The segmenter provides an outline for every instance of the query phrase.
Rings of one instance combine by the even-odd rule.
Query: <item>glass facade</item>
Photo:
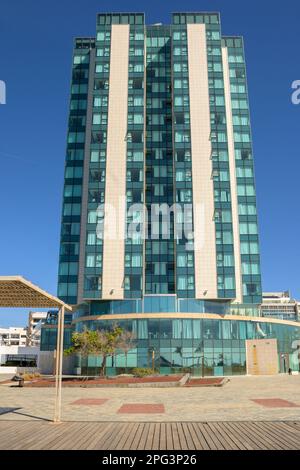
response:
[[[291,368],[299,371],[299,362],[294,360],[298,352],[300,341],[300,327],[280,324],[254,321],[224,320],[218,320],[207,318],[166,318],[141,319],[133,320],[93,320],[77,321],[74,326],[76,331],[80,331],[84,328],[92,329],[110,329],[116,323],[125,330],[133,332],[136,339],[134,347],[127,355],[120,351],[113,357],[108,358],[107,367],[107,373],[112,374],[127,372],[136,367],[152,367],[152,352],[155,352],[155,369],[162,373],[190,372],[195,375],[217,376],[236,375],[242,375],[246,373],[246,340],[276,338],[278,345],[278,357],[279,365],[281,355],[288,355]],[[92,356],[76,360],[81,364],[82,372],[92,375],[99,373],[101,358]],[[55,341],[55,330],[49,330],[46,325],[43,331],[41,349],[54,349]],[[68,347],[69,329],[64,338]]]

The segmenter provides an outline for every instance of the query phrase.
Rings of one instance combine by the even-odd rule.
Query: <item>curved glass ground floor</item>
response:
[[[254,317],[242,317],[231,315],[202,314],[180,313],[166,314],[126,314],[77,316],[73,321],[73,325],[76,331],[81,331],[85,328],[92,329],[110,329],[116,323],[125,330],[132,331],[135,337],[134,348],[126,354],[120,350],[114,357],[107,358],[107,373],[112,375],[129,372],[134,368],[153,368],[163,374],[183,372],[190,372],[195,375],[216,376],[242,375],[247,373],[247,340],[264,340],[277,339],[276,353],[279,372],[287,372],[289,368],[299,372],[300,332],[300,324],[291,322]],[[81,368],[81,374],[94,375],[99,374],[101,358],[90,356],[86,358],[77,358],[76,366]]]

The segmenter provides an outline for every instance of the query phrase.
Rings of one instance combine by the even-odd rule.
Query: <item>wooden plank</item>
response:
[[[129,436],[131,435],[134,428],[134,424],[136,423],[129,423],[127,427],[125,432],[124,432],[122,437],[115,448],[117,450],[124,450],[125,448],[124,446],[126,442],[127,441]]]
[[[96,423],[99,425],[96,432],[94,436],[90,441],[87,447],[86,446],[86,450],[93,450],[101,440],[103,436],[109,433],[114,429],[114,424],[116,423],[110,423],[104,422],[106,423]]]
[[[15,421],[12,423],[14,423],[13,427],[9,426],[9,430],[7,433],[4,427],[0,434],[0,449],[6,449],[8,445],[12,445],[16,440],[20,435],[22,436],[25,432],[25,436],[26,435],[28,427],[28,421],[20,422],[19,421],[17,427]]]
[[[201,423],[201,425],[199,427],[207,442],[211,450],[224,450],[224,448],[222,445],[215,436],[212,435],[210,430],[206,423]]]
[[[242,425],[241,427],[241,422],[228,422],[223,424],[234,431],[241,440],[251,446],[253,450],[262,450],[266,448],[262,445],[259,445],[256,438],[253,438],[253,436],[248,434],[247,429],[245,429]]]
[[[281,442],[279,442],[277,438],[272,433],[270,429],[270,427],[272,423],[268,423],[269,428],[267,429],[262,429],[259,422],[254,422],[256,423],[249,423],[250,428],[255,430],[256,434],[260,436],[262,442],[266,442],[271,444],[272,445],[274,449],[280,450],[284,450],[286,449],[285,445]]]
[[[262,433],[260,433],[258,429],[254,426],[251,425],[256,423],[249,422],[245,423],[245,422],[242,423],[238,422],[239,426],[242,427],[247,434],[253,438],[254,442],[259,442],[259,445],[261,449],[266,450],[264,449],[271,450],[281,450],[281,447],[278,445],[272,440],[271,440]]]
[[[30,450],[39,450],[48,449],[50,444],[56,440],[57,438],[61,439],[64,434],[68,432],[69,427],[69,423],[65,423],[55,424],[50,423],[41,427],[40,432],[40,438],[30,446]],[[74,425],[75,427],[75,422]]]
[[[249,431],[247,424],[248,423],[240,422],[232,422],[231,421],[230,426],[236,428],[238,433],[241,435],[243,435],[243,439],[248,440],[253,446],[254,449],[259,450],[265,450],[266,448],[264,444],[259,441],[256,435]]]
[[[288,450],[289,449],[297,449],[300,445],[300,441],[294,440],[294,437],[292,433],[287,433],[286,430],[278,428],[273,424],[275,423],[266,423],[260,422],[255,424],[258,427],[265,433],[273,439],[277,441],[277,442],[281,442],[284,446],[284,449]]]
[[[210,429],[212,430],[212,434],[215,435],[222,444],[226,450],[239,450],[239,448],[236,443],[232,440],[232,438],[227,436],[227,435],[220,426],[220,423],[216,422],[208,422],[207,424]]]
[[[136,450],[137,447],[139,443],[144,427],[144,423],[138,423],[138,427],[135,434],[134,438],[130,446],[130,450]]]
[[[150,427],[149,423],[145,423],[144,426],[143,433],[142,431],[141,437],[139,443],[137,447],[137,450],[144,450],[145,448],[146,443],[149,431],[149,427]]]
[[[137,432],[138,432],[139,426],[140,423],[136,422],[135,422],[132,430],[130,435],[127,436],[127,439],[123,447],[124,450],[130,450],[132,447],[132,443],[134,439]]]
[[[218,423],[220,427],[226,435],[234,441],[240,450],[253,450],[253,448],[251,444],[246,439],[242,439],[240,434],[238,434],[234,428],[230,428],[229,423],[225,422]]]
[[[115,429],[115,431],[111,437],[102,448],[104,450],[115,450],[116,447],[122,438],[124,432],[126,432],[126,428],[128,427],[128,423],[114,423],[116,424]]]
[[[121,423],[115,422],[113,427],[112,427],[111,431],[103,435],[101,439],[99,440],[97,445],[95,448],[99,450],[108,450],[113,449],[114,442],[117,445],[120,440],[122,436],[120,432],[120,430],[124,428],[124,424],[126,426],[127,423]]]
[[[206,442],[206,444],[208,447],[207,451],[208,450],[216,450],[218,449],[211,437],[207,432],[203,425],[203,423],[193,423],[195,430],[202,442]]]
[[[31,422],[30,422],[27,427],[21,434],[16,430],[14,438],[14,443],[9,447],[13,450],[26,450],[30,444],[36,442],[36,439],[40,437],[41,435],[41,423]]]
[[[77,434],[72,440],[72,442],[69,442],[68,445],[67,449],[70,450],[76,450],[81,449],[79,448],[85,449],[89,442],[91,438],[99,428],[99,423],[97,423],[89,422],[88,426],[83,429],[85,430],[80,430]]]
[[[181,446],[178,432],[176,423],[172,422],[171,424],[170,422],[170,429],[172,434],[172,438],[173,442],[174,450],[181,450]]]
[[[153,446],[153,442],[155,431],[155,423],[150,423],[149,426],[149,430],[147,438],[145,445],[145,450],[152,450]]]
[[[173,441],[173,437],[172,432],[171,423],[166,423],[166,444],[167,450],[173,450],[175,449]]]
[[[155,423],[155,428],[153,437],[152,450],[159,450],[160,448],[160,423]]]
[[[196,448],[194,442],[194,441],[191,436],[190,430],[188,426],[188,423],[184,423],[183,421],[182,426],[182,427],[185,437],[188,447],[189,450],[195,450]]]
[[[167,450],[166,432],[166,423],[159,423],[160,427],[160,434],[159,449],[162,450]]]
[[[210,447],[205,438],[199,427],[196,422],[191,422],[190,424],[194,431],[202,449],[205,450],[210,450]]]
[[[98,433],[99,429],[101,429],[100,424],[101,423],[94,422],[90,422],[90,425],[88,429],[85,434],[86,435],[81,435],[81,439],[79,443],[77,443],[76,448],[76,450],[84,450],[88,446],[92,439],[94,435]]]
[[[177,421],[177,426],[178,434],[180,442],[181,450],[187,450],[189,449],[188,444],[186,440],[186,438],[182,427],[182,423],[178,422]]]
[[[300,426],[298,429],[297,424],[299,423],[289,422],[275,422],[276,424],[280,425],[281,428],[286,430],[287,432],[291,432],[295,435],[300,437]]]
[[[73,423],[69,423],[69,427],[63,435],[57,437],[48,447],[49,450],[59,450],[64,449],[64,450],[68,449],[68,447],[78,435],[82,435],[83,434],[85,429],[89,423],[82,423],[75,422]]]

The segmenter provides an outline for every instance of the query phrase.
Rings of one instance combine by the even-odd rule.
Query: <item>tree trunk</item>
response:
[[[105,355],[104,355],[102,360],[101,371],[101,376],[103,377],[105,375],[106,361],[107,356]]]

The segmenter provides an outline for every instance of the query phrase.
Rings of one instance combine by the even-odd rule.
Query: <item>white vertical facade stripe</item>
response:
[[[124,298],[124,266],[125,244],[125,219],[126,175],[127,125],[128,103],[128,71],[129,49],[129,25],[112,25],[111,38],[109,94],[107,145],[106,179],[105,190],[105,205],[109,209],[105,216],[112,222],[117,220],[115,234],[109,230],[108,224],[104,224],[103,267],[102,276],[102,298],[114,300]],[[111,215],[110,208],[114,209],[115,215]]]
[[[217,287],[216,244],[214,216],[214,192],[212,176],[211,147],[210,134],[211,132],[207,56],[206,35],[206,27],[202,24],[188,24],[187,28],[190,110],[191,147],[192,151],[192,171],[193,205],[195,244],[195,295],[197,299],[209,298],[214,299],[218,297]]]
[[[243,300],[242,277],[241,262],[240,244],[239,221],[238,200],[237,191],[236,174],[235,155],[234,138],[233,125],[231,101],[230,81],[229,72],[228,51],[227,47],[222,47],[222,55],[224,79],[224,89],[225,95],[226,115],[228,146],[229,160],[230,182],[232,205],[232,214],[233,232],[234,250],[235,270],[236,292],[236,301],[242,304]]]

